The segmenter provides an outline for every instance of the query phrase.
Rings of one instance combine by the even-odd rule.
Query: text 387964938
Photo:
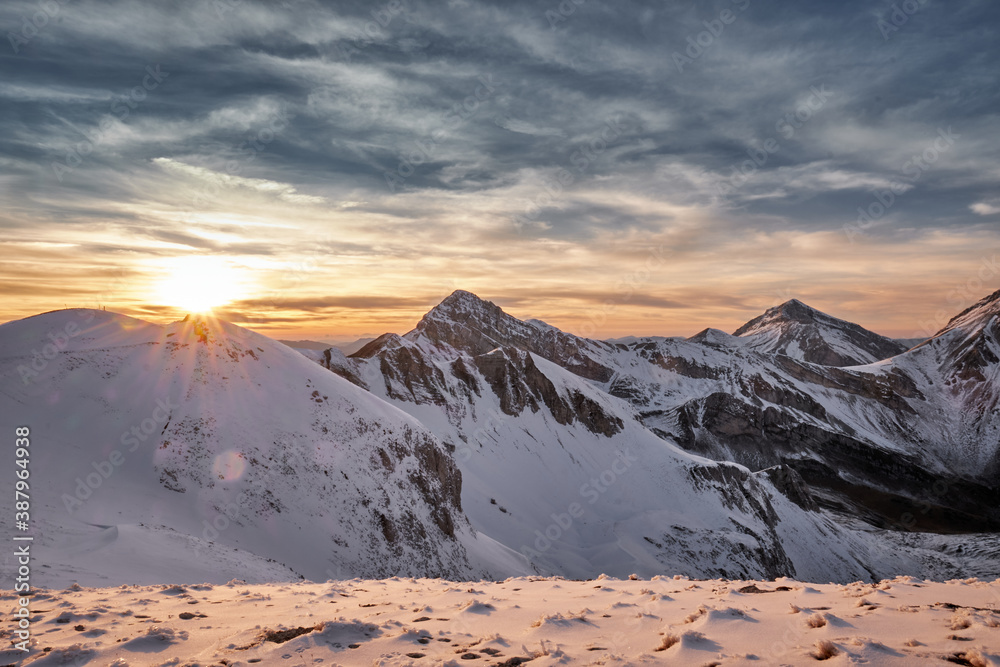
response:
[[[12,635],[19,641],[14,644],[17,649],[27,652],[30,639],[30,547],[33,536],[15,534],[12,540],[18,543],[15,549],[15,556],[18,566],[14,589],[19,595],[14,615],[16,627],[12,631]],[[26,426],[20,426],[15,429],[15,524],[17,531],[24,532],[28,531],[30,518],[29,472],[30,448],[30,429]]]

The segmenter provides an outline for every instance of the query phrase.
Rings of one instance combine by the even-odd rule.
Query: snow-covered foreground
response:
[[[33,598],[32,632],[36,642],[30,654],[0,651],[0,664],[133,666],[140,665],[416,665],[620,665],[657,664],[694,665],[802,665],[828,659],[828,664],[906,665],[921,664],[1000,665],[1000,579],[989,583],[973,579],[936,583],[902,577],[875,584],[805,584],[790,579],[762,582],[653,577],[651,581],[602,578],[580,582],[555,578],[514,578],[501,582],[459,583],[429,579],[348,580],[313,583],[248,585],[239,580],[223,585],[160,586],[39,590]],[[17,602],[5,592],[1,603],[7,611]]]

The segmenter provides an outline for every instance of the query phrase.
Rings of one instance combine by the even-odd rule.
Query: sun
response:
[[[168,260],[163,267],[165,274],[156,284],[155,290],[157,302],[193,313],[202,313],[227,304],[243,296],[243,285],[244,279],[241,269],[234,267],[229,261],[209,256],[192,256]]]

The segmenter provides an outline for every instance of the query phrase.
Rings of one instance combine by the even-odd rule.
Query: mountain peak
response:
[[[471,292],[459,289],[455,291],[439,303],[433,310],[443,309],[448,310],[458,309],[459,310],[467,310],[481,308],[491,306],[496,307],[495,305],[483,299]]]
[[[459,301],[471,301],[482,302],[483,300],[475,294],[466,290],[457,289],[442,301],[441,303]]]
[[[425,315],[414,329],[402,337],[408,341],[426,340],[437,346],[449,346],[475,356],[486,354],[499,347],[512,347],[527,351],[554,362],[583,377],[604,382],[611,378],[612,371],[592,358],[594,342],[565,333],[557,328],[537,320],[525,322],[507,313],[493,302],[487,301],[468,291],[457,290]]]
[[[809,310],[815,310],[803,302],[797,299],[793,298],[778,306],[781,308],[801,308]]]
[[[850,366],[871,363],[885,359],[905,351],[905,346],[850,322],[836,318],[811,307],[796,299],[791,300],[773,307],[736,330],[733,335],[748,340],[747,347],[763,352],[781,354],[813,363],[834,366]]]
[[[836,319],[798,300],[793,298],[778,306],[772,308],[765,312],[781,316],[786,319],[802,322],[811,322],[821,318],[825,318]]]
[[[474,331],[477,335],[484,335],[491,341],[503,338],[501,332],[511,328],[526,327],[523,323],[507,314],[496,304],[482,299],[471,292],[463,290],[456,290],[428,312],[424,316],[411,334],[420,334],[429,335],[433,340],[447,330],[450,334],[442,337],[451,339],[460,329],[465,335]],[[496,342],[488,342],[489,350],[497,346]]]
[[[787,322],[811,323],[821,320],[832,322],[839,322],[839,320],[819,311],[796,299],[791,299],[781,304],[768,308],[765,312],[749,321],[732,333],[735,337],[756,333]]]
[[[980,300],[951,319],[935,336],[939,336],[946,332],[957,328],[970,329],[978,329],[992,316],[1000,314],[1000,289]]]
[[[182,319],[167,325],[167,330],[172,332],[168,335],[176,336],[178,341],[182,340],[195,339],[202,343],[216,342],[220,339],[228,338],[225,323],[220,319],[212,315],[197,313],[189,313]]]
[[[471,292],[463,290],[456,290],[442,301],[425,315],[421,324],[428,320],[441,320],[465,322],[470,320],[484,322],[494,321],[504,318],[511,318],[497,305],[481,298]]]

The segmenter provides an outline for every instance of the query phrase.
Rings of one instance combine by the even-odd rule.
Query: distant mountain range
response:
[[[277,341],[295,349],[302,350],[322,351],[331,347],[334,347],[340,350],[345,354],[352,354],[374,339],[372,338],[362,338],[344,343],[326,343],[318,341],[306,340],[293,341],[289,340],[281,340]]]
[[[419,575],[458,578],[499,577],[537,572],[584,578],[600,574],[682,574],[699,577],[776,577],[843,581],[892,575],[945,576],[1000,575],[996,532],[1000,527],[998,396],[1000,291],[955,317],[941,332],[912,348],[791,300],[730,333],[709,329],[689,338],[650,337],[602,341],[583,339],[536,320],[522,321],[466,291],[445,298],[406,335],[385,334],[347,355],[340,349],[294,351],[281,343],[213,318],[195,317],[164,327],[103,311],[60,310],[0,326],[0,413],[5,424],[32,427],[35,525],[53,580],[150,581],[193,568],[202,579],[253,578]]]
[[[1000,525],[996,496],[1000,440],[997,436],[995,316],[1000,308],[1000,293],[989,296],[962,314],[935,336],[912,349],[855,325],[832,317],[793,300],[767,311],[730,335],[711,328],[689,338],[639,338],[623,344],[581,339],[537,321],[522,322],[467,292],[457,292],[431,311],[410,334],[380,337],[345,361],[333,355],[325,365],[407,410],[407,405],[452,401],[443,360],[473,360],[498,348],[529,352],[589,381],[590,388],[624,400],[648,430],[687,450],[721,461],[735,461],[755,471],[782,464],[804,478],[820,504],[861,516],[873,524],[950,531],[996,530]],[[927,494],[935,483],[948,486],[947,493]],[[379,382],[358,380],[377,374]]]

